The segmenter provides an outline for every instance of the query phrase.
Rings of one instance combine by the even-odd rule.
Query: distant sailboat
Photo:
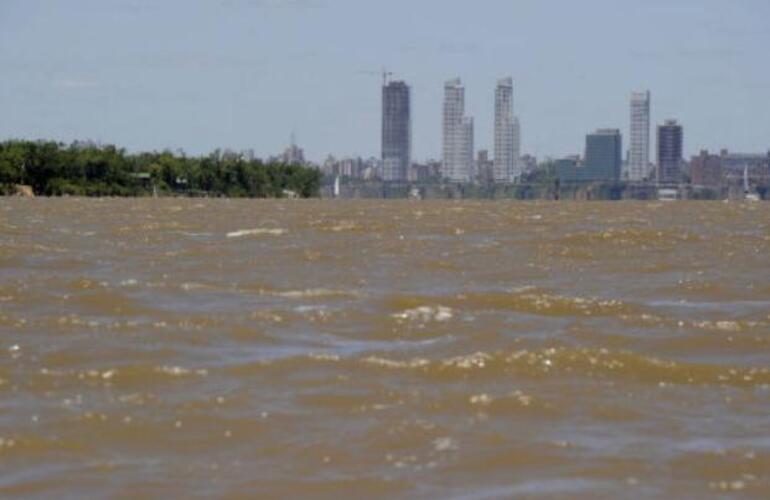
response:
[[[340,196],[340,177],[338,174],[335,178],[333,193],[334,198],[339,198]]]
[[[751,193],[750,190],[749,180],[748,173],[748,164],[744,168],[743,182],[744,186],[744,199],[748,201],[759,201],[759,196],[755,193]]]

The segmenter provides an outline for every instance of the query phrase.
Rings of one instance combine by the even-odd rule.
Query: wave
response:
[[[660,359],[631,351],[615,351],[606,349],[554,347],[537,350],[520,350],[509,352],[480,352],[434,359],[419,357],[401,359],[370,354],[352,357],[315,355],[301,355],[232,366],[224,369],[242,376],[264,374],[273,372],[288,373],[307,369],[311,366],[322,367],[326,365],[335,369],[353,373],[360,371],[383,370],[402,373],[408,376],[425,377],[432,379],[463,380],[469,377],[509,377],[514,376],[536,378],[551,377],[562,378],[566,376],[616,380],[661,386],[674,385],[724,386],[737,387],[770,387],[770,369],[766,368],[723,365]]]
[[[253,229],[246,229],[233,231],[226,234],[226,237],[231,239],[252,236],[265,235],[280,236],[288,233],[288,230],[283,228],[257,228]]]
[[[426,307],[432,307],[431,312],[439,307],[458,309],[484,311],[510,311],[547,316],[608,316],[627,315],[637,311],[637,307],[618,300],[589,297],[571,296],[550,293],[533,287],[524,287],[506,292],[480,292],[460,294],[453,296],[403,296],[393,297],[388,301],[392,307],[402,310],[427,311]],[[430,306],[430,304],[439,302],[443,306]],[[414,316],[423,316],[414,312]],[[404,311],[396,314],[406,314]]]

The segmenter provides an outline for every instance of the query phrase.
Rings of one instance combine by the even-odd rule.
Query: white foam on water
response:
[[[310,288],[312,289],[300,290],[290,290],[278,292],[274,292],[273,295],[280,297],[291,299],[316,298],[331,297],[357,297],[361,294],[353,290],[338,290],[322,288]]]
[[[239,238],[251,236],[268,235],[275,236],[279,236],[288,233],[288,229],[278,228],[256,228],[254,229],[247,229],[239,230],[227,233],[227,238]]]
[[[433,443],[435,451],[442,452],[458,450],[459,446],[456,440],[451,437],[442,437],[434,440]]]
[[[442,306],[430,307],[432,306],[421,306],[416,308],[403,311],[392,315],[392,317],[402,320],[428,322],[428,321],[445,322],[451,320],[454,314],[452,309],[448,307]]]

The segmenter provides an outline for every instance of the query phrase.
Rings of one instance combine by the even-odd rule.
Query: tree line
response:
[[[30,186],[34,194],[48,196],[146,196],[155,193],[163,195],[247,197],[264,198],[283,197],[292,193],[304,198],[318,196],[322,175],[316,168],[250,159],[239,153],[216,151],[206,156],[190,157],[181,152],[173,153],[169,151],[132,153],[116,146],[77,142],[68,145],[51,141],[8,140],[0,143],[0,194],[14,193],[19,185]]]

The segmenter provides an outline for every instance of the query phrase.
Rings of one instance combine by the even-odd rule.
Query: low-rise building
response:
[[[702,150],[698,156],[693,156],[690,161],[691,181],[693,185],[700,186],[719,186],[722,182],[722,159],[720,155],[711,154],[706,150]]]
[[[738,181],[742,181],[744,174],[746,170],[749,178],[756,181],[766,181],[770,180],[770,152],[763,154],[733,153],[724,148],[720,153],[723,175],[725,179],[732,183]]]
[[[490,159],[488,150],[479,150],[477,154],[475,170],[476,172],[476,180],[483,184],[493,183],[495,179],[494,176],[494,162]]]
[[[523,173],[530,173],[534,171],[537,167],[538,163],[538,158],[532,155],[526,154],[520,158],[521,165]]]

